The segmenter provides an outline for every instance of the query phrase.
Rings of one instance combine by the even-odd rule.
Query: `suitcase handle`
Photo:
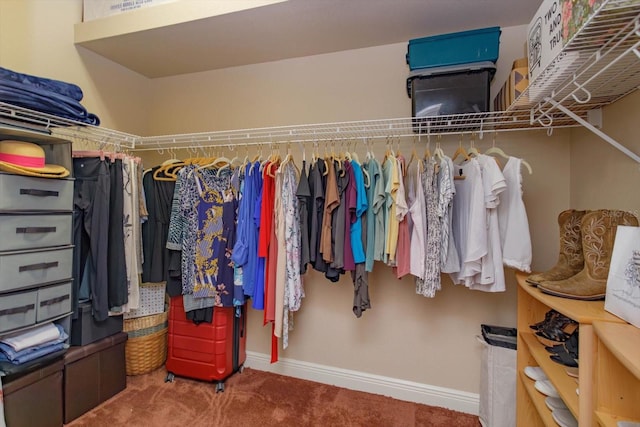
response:
[[[29,195],[39,197],[47,197],[51,196],[56,197],[60,196],[58,191],[41,190],[37,189],[20,189],[20,195]]]
[[[59,303],[66,300],[70,299],[70,295],[66,293],[66,295],[61,296],[42,301],[40,303],[40,307],[42,307]]]
[[[56,227],[20,227],[16,228],[16,234],[26,234],[47,233],[52,233],[56,232]]]
[[[35,304],[29,304],[21,307],[17,307],[1,310],[0,311],[0,316],[3,316],[16,314],[25,313],[35,308]]]

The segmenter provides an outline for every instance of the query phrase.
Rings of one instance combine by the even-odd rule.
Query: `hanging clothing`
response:
[[[220,237],[220,243],[217,248],[218,269],[218,273],[216,277],[216,306],[229,307],[234,306],[234,265],[232,259],[233,248],[235,240],[236,226],[236,219],[237,201],[231,184],[229,181],[229,187],[223,191],[223,201],[221,218],[222,224],[222,233]]]
[[[283,322],[282,327],[283,349],[288,347],[288,335],[293,326],[292,317],[294,312],[298,311],[305,295],[302,280],[300,276],[300,264],[299,259],[301,255],[300,238],[301,227],[298,219],[300,214],[298,200],[296,196],[296,188],[297,172],[293,163],[288,163],[283,170],[282,187],[282,209],[284,216],[284,221],[280,225],[282,237],[285,243],[285,255],[286,263],[284,273],[285,278],[284,299],[282,318]]]
[[[355,161],[351,161],[354,179],[356,199],[355,202],[355,208],[352,212],[349,230],[351,247],[354,263],[357,264],[366,262],[366,256],[365,252],[366,242],[366,235],[368,226],[366,217],[364,222],[363,218],[369,207],[367,199],[367,190],[364,184],[364,178],[361,165]]]
[[[327,269],[327,264],[323,259],[321,251],[321,241],[322,225],[324,221],[325,199],[325,194],[324,161],[320,159],[311,166],[310,173],[310,189],[312,196],[312,203],[313,209],[311,213],[310,248],[310,261],[314,270],[324,273]]]
[[[382,260],[384,249],[384,233],[382,229],[384,225],[383,209],[385,201],[384,188],[384,181],[379,163],[374,159],[369,159],[365,165],[366,170],[369,176],[369,186],[367,190],[367,229],[366,233],[367,239],[365,269],[368,273],[373,270],[374,260]]]
[[[347,161],[343,161],[343,174],[346,181],[346,185],[343,198],[344,204],[344,216],[342,217],[344,229],[343,232],[343,245],[342,249],[344,256],[344,271],[355,271],[355,264],[351,241],[351,225],[355,220],[355,213],[357,201],[356,186],[353,168],[351,162]]]
[[[422,182],[422,175],[421,170],[422,160],[413,170],[409,170],[408,190],[409,212],[413,226],[410,231],[410,243],[411,247],[410,264],[410,273],[418,279],[424,280],[425,276],[426,240],[427,233],[426,228],[426,214],[427,210]]]
[[[327,171],[324,200],[325,200],[323,217],[322,220],[322,228],[320,240],[320,253],[322,254],[322,258],[326,263],[330,263],[334,262],[334,257],[332,241],[332,223],[334,210],[338,208],[340,204],[340,197],[335,169],[333,162],[327,166]]]
[[[438,192],[434,159],[430,158],[425,161],[422,177],[422,182],[423,192],[426,204],[426,222],[427,226],[426,251],[424,261],[424,280],[416,279],[417,293],[426,297],[433,298],[441,288],[440,263],[440,246],[441,242],[440,231],[440,221],[437,210],[438,202]]]
[[[366,195],[366,188],[364,184],[364,179],[361,166],[356,161],[352,161],[353,174],[355,183],[356,197],[356,202],[354,214],[350,225],[351,243],[351,247],[355,264],[355,270],[351,272],[354,289],[353,312],[357,318],[361,317],[363,312],[371,307],[368,289],[368,275],[365,264],[367,258],[364,250],[367,246],[367,231],[368,225],[366,214],[368,207],[368,203]]]
[[[396,159],[398,172],[398,189],[396,193],[396,217],[398,221],[398,233],[396,255],[396,276],[399,279],[410,273],[410,258],[411,254],[410,242],[409,219],[408,215],[409,209],[406,199],[405,187],[404,183],[405,163],[405,158],[399,155]]]
[[[233,234],[232,239],[228,241],[228,247],[230,247],[230,261],[233,266],[233,306],[238,307],[243,306],[246,300],[243,287],[244,281],[244,272],[243,267],[237,265],[233,260],[233,252],[237,242],[238,222],[240,202],[244,188],[244,176],[243,171],[239,168],[234,170],[231,180],[231,189],[234,193],[236,202],[234,215]],[[240,315],[238,311],[236,315]]]
[[[173,199],[177,181],[160,181],[153,178],[155,172],[160,166],[156,166],[144,174],[143,181],[146,203],[148,210],[148,218],[142,226],[144,260],[142,272],[142,282],[160,282],[166,280],[167,264],[167,244]],[[181,247],[181,239],[176,239],[177,245],[172,249],[176,250]]]
[[[125,158],[122,163],[123,169],[123,210],[124,252],[127,290],[128,296],[128,303],[122,307],[122,312],[127,312],[131,309],[135,309],[139,308],[139,294],[138,245],[138,240],[139,236],[137,232],[139,225],[138,204],[133,195],[137,195],[137,190],[134,185],[137,176],[135,160],[131,158]]]
[[[254,309],[264,310],[265,304],[265,279],[266,265],[265,258],[259,256],[259,240],[261,224],[261,210],[264,187],[262,174],[259,169],[260,164],[257,161],[252,172],[257,176],[256,186],[257,192],[257,196],[254,202],[253,211],[253,218],[256,236],[256,249],[255,253],[256,259],[256,267],[254,279],[254,292],[252,296],[252,305]]]
[[[274,216],[276,193],[275,177],[270,174],[278,169],[278,164],[273,162],[267,162],[264,167],[263,172],[263,186],[261,203],[260,224],[260,230],[258,246],[258,257],[263,259],[265,264],[264,287],[264,323],[275,320],[275,281],[277,265],[277,248],[275,239]]]
[[[73,239],[74,243],[73,276],[72,303],[75,319],[78,315],[78,302],[80,298],[82,281],[87,284],[87,297],[91,299],[93,316],[98,322],[107,319],[110,307],[108,297],[109,277],[108,250],[109,216],[109,201],[111,181],[109,175],[109,166],[106,161],[99,158],[73,158],[74,179]],[[84,276],[88,277],[86,282],[81,280]]]
[[[438,209],[441,225],[441,272],[446,273],[456,273],[460,271],[460,259],[455,242],[454,232],[452,227],[453,219],[452,208],[453,210],[453,201],[456,191],[454,183],[454,174],[453,163],[450,157],[444,156],[440,162],[438,177],[439,183],[439,198]]]
[[[125,254],[124,241],[124,197],[123,190],[124,186],[123,171],[123,164],[122,159],[114,159],[109,164],[109,174],[111,183],[110,187],[109,208],[108,253],[109,277],[108,275],[109,286],[108,297],[110,309],[115,309],[119,310],[128,301],[127,278]]]
[[[522,159],[510,157],[502,170],[507,186],[501,197],[501,203],[497,208],[504,265],[529,273],[532,257],[531,240],[528,219],[525,206],[522,197],[522,180],[521,171]]]
[[[386,210],[385,215],[386,224],[385,231],[385,241],[384,262],[391,266],[395,266],[395,262],[398,234],[398,227],[399,223],[396,214],[396,198],[399,185],[399,180],[397,164],[395,157],[388,155],[383,165],[383,175],[385,179]]]
[[[307,264],[311,262],[310,253],[311,216],[312,208],[312,197],[306,169],[306,161],[303,160],[296,195],[298,201],[299,217],[298,227],[300,231],[300,274],[305,274],[307,270]]]
[[[328,166],[335,172],[338,200],[338,204],[331,214],[331,251],[333,255],[333,260],[329,265],[325,277],[333,281],[337,281],[340,274],[344,272],[345,262],[346,255],[344,251],[345,242],[346,220],[345,216],[346,206],[346,193],[349,177],[338,160],[332,162],[332,166]]]
[[[478,161],[481,167],[487,219],[487,254],[482,261],[482,270],[479,276],[476,277],[470,288],[487,292],[503,292],[506,288],[505,284],[504,269],[502,263],[502,254],[499,230],[497,206],[499,206],[501,193],[506,189],[506,181],[494,158],[482,154],[477,156]]]
[[[474,282],[474,278],[482,269],[482,259],[487,253],[487,233],[486,210],[484,200],[484,193],[480,166],[476,158],[472,158],[464,164],[455,166],[465,178],[454,182],[456,190],[453,202],[453,229],[456,247],[460,256],[460,271],[451,275],[454,284],[463,284],[468,287]]]
[[[222,260],[220,255],[224,250],[226,243],[223,239],[223,223],[222,219],[225,185],[218,180],[216,171],[204,169],[193,172],[198,192],[198,199],[196,209],[197,214],[196,245],[194,249],[195,270],[194,274],[193,295],[196,298],[206,297],[215,298],[215,305],[221,305],[220,296],[217,291],[218,280]],[[207,185],[207,178],[211,185]],[[229,294],[230,288],[225,291]]]

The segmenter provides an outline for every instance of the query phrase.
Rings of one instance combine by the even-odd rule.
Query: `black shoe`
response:
[[[563,351],[551,356],[550,355],[551,360],[562,365],[570,367],[574,367],[574,368],[579,366],[577,358],[574,358],[569,352]]]

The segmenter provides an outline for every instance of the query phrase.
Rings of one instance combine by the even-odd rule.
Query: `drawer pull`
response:
[[[1,310],[0,311],[0,316],[4,316],[16,314],[25,313],[35,308],[35,304],[29,304],[21,307],[17,307]]]
[[[19,272],[48,269],[49,268],[58,267],[59,263],[58,261],[54,261],[56,262],[43,263],[33,264],[19,267]]]
[[[40,303],[40,307],[42,307],[59,303],[66,300],[70,299],[70,295],[66,293],[66,295],[61,296],[42,301]]]
[[[58,197],[60,192],[56,191],[43,190],[35,189],[20,189],[20,195],[27,195],[39,197]]]
[[[16,228],[16,234],[25,234],[46,233],[52,233],[56,232],[56,227],[20,227]]]

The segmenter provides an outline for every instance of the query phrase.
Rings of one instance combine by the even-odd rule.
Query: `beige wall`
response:
[[[637,186],[640,181],[640,165],[630,158],[588,130],[580,128],[572,131],[571,140],[571,205],[577,209],[621,209],[640,214],[640,201]],[[637,92],[622,99],[603,111],[604,132],[633,152],[640,155],[640,123],[638,123],[638,111],[640,107],[640,93]]]
[[[295,329],[290,336],[290,347],[279,354],[283,357],[360,371],[477,393],[479,381],[480,349],[474,337],[479,333],[480,324],[515,325],[515,286],[512,272],[507,273],[510,281],[506,294],[486,294],[454,286],[446,279],[442,290],[433,300],[416,295],[414,283],[408,277],[398,282],[389,267],[378,263],[370,277],[372,308],[358,320],[352,313],[353,285],[345,276],[335,285],[313,271],[305,277],[306,296],[301,311],[295,316]],[[404,58],[406,43],[396,44],[152,80],[150,116],[153,135],[280,125],[411,116],[411,102],[405,92],[405,81],[408,71]],[[524,192],[533,231],[534,268],[552,265],[557,256],[557,212],[569,206],[569,131],[557,131],[551,138],[541,131],[499,133],[496,143],[508,153],[526,158],[535,171],[532,176],[524,176]],[[250,311],[249,350],[265,353],[270,352],[270,328],[262,326],[262,312]],[[500,44],[514,53],[508,64],[522,52],[522,45],[514,35]],[[457,146],[458,136],[444,138],[443,149],[451,155]],[[481,150],[491,145],[491,136],[487,135],[486,140],[477,143]],[[148,160],[159,161],[158,153],[147,153]],[[384,151],[383,141],[378,141],[378,156]],[[405,153],[410,152],[410,141],[403,141]]]
[[[411,105],[405,91],[405,43],[167,78],[150,81],[111,62],[73,45],[73,25],[81,19],[81,0],[0,0],[0,66],[80,84],[86,93],[83,105],[103,119],[103,126],[127,132],[152,135],[267,126],[410,116]],[[289,349],[280,353],[284,357],[472,392],[478,392],[480,351],[475,339],[481,323],[515,326],[515,286],[511,270],[506,294],[486,294],[454,286],[447,279],[434,300],[417,296],[410,279],[394,280],[390,269],[378,263],[369,281],[373,308],[358,319],[351,313],[352,286],[346,278],[333,285],[312,271],[304,278],[307,296],[296,318]],[[637,200],[623,194],[636,182],[638,167],[584,130],[557,131],[550,138],[542,131],[500,133],[496,143],[510,154],[523,157],[533,166],[533,175],[524,175],[523,187],[534,248],[534,270],[550,268],[557,256],[557,213],[568,207],[612,206],[638,210]],[[638,95],[605,112],[606,129],[632,145],[637,128],[627,111],[638,108]],[[249,350],[268,353],[270,329],[262,326],[262,313],[250,311]],[[501,70],[510,65],[509,55],[522,56],[521,28],[505,31],[501,40]],[[459,142],[455,136],[443,141],[443,149],[451,155]],[[148,166],[168,156],[149,151],[145,154]],[[477,145],[481,151],[492,143],[489,135]],[[501,83],[507,74],[500,70],[495,80]]]
[[[146,113],[148,80],[115,63],[82,48],[76,48],[74,44],[74,24],[82,20],[82,0],[0,0],[0,66],[19,72],[55,79],[77,84],[83,89],[84,97],[81,103],[88,111],[98,115],[104,127],[136,134],[146,134]]]

